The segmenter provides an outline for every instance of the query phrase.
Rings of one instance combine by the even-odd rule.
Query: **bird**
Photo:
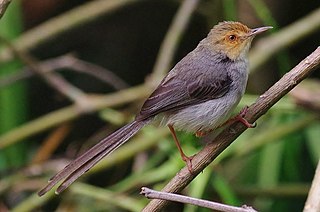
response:
[[[62,181],[54,193],[58,194],[63,191],[77,179],[101,160],[126,142],[139,131],[142,127],[153,122],[157,122],[164,126],[168,126],[171,133],[183,160],[185,161],[190,172],[192,172],[192,158],[185,155],[180,145],[175,130],[190,132],[198,136],[202,136],[228,123],[233,122],[240,121],[247,127],[255,127],[243,118],[248,108],[244,108],[237,116],[229,119],[245,92],[248,78],[248,52],[252,41],[255,36],[271,28],[270,26],[262,27],[251,29],[245,25],[239,22],[229,21],[223,21],[214,26],[205,38],[201,40],[194,50],[189,53],[172,68],[143,104],[140,111],[132,122],[126,125],[112,133],[71,162],[64,168],[51,178],[46,186],[38,192],[39,197],[43,195],[53,188],[57,184]]]

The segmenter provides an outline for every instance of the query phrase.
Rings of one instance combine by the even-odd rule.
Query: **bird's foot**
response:
[[[249,107],[247,106],[245,106],[240,112],[239,114],[234,117],[231,118],[224,123],[218,127],[218,128],[228,125],[230,125],[238,121],[239,121],[248,128],[254,128],[256,127],[256,123],[255,122],[252,124],[250,123],[244,118],[247,112]]]
[[[250,128],[255,128],[257,124],[256,123],[255,121],[253,124],[250,123],[244,118],[247,112],[249,107],[247,106],[245,106],[235,118],[234,116],[235,121],[239,121],[247,127]]]
[[[188,169],[191,175],[193,173],[192,162],[192,160],[194,156],[191,156],[189,157],[185,155],[181,156],[183,161],[185,161]]]

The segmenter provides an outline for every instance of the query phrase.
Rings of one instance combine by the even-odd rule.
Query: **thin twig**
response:
[[[179,43],[179,39],[187,27],[192,14],[200,0],[185,0],[179,8],[179,9],[175,16],[161,45],[160,48],[155,65],[152,72],[152,76],[151,83],[158,84],[170,69],[171,64],[175,53]]]
[[[66,67],[73,69],[86,74],[91,75],[104,82],[105,82],[110,85],[117,90],[118,90],[130,87],[129,86],[128,84],[116,75],[111,71],[107,69],[89,62],[81,60],[77,58],[73,57],[74,58],[70,58],[70,59],[72,63],[70,64],[66,64]]]
[[[304,207],[304,212],[315,212],[320,211],[320,161],[319,159],[318,164],[315,173],[314,178],[312,182],[311,188],[309,192],[307,200]]]
[[[140,194],[141,194],[150,199],[159,199],[163,200],[172,201],[188,204],[190,204],[202,207],[225,212],[257,212],[252,207],[248,206],[237,207],[223,204],[206,200],[199,199],[181,195],[163,192],[156,191],[142,186],[141,190]]]
[[[252,123],[267,112],[270,108],[299,83],[309,75],[310,75],[315,68],[319,66],[320,62],[320,46],[315,51],[302,61],[298,65],[285,75],[267,91],[257,99],[255,103],[250,106],[245,117],[245,119]],[[192,162],[193,166],[193,173],[189,172],[187,167],[185,167],[172,178],[170,182],[163,188],[163,192],[175,193],[180,191],[186,187],[190,182],[224,150],[242,133],[246,130],[245,126],[240,123],[236,123],[224,130],[210,143],[197,154],[193,158]],[[161,200],[152,200],[144,209],[144,211],[160,211],[167,203],[167,201]]]
[[[0,3],[0,20],[2,18],[9,5],[11,2],[11,0],[1,0]]]
[[[70,70],[71,71],[75,71],[89,75],[90,75],[108,84],[117,90],[129,87],[127,86],[129,85],[111,71],[107,69],[89,62],[79,59],[70,54],[66,54],[55,58],[48,59],[44,61],[39,62],[38,66],[39,65],[43,71],[49,72],[58,71],[64,69]],[[33,72],[28,67],[18,72],[5,77],[0,78],[0,88],[9,85],[13,83],[33,76]]]

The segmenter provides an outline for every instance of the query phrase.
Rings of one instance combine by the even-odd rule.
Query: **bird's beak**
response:
[[[249,36],[254,36],[261,33],[266,31],[274,27],[270,26],[267,26],[265,27],[261,27],[253,29],[251,29],[251,33],[250,31]]]

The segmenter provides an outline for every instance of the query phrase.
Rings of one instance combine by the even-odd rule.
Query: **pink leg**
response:
[[[174,129],[172,125],[168,125],[169,128],[174,140],[177,147],[180,153],[182,160],[186,162],[189,172],[192,173],[192,157],[193,159],[192,155],[191,157],[186,156],[183,151],[181,147],[177,137]]]

